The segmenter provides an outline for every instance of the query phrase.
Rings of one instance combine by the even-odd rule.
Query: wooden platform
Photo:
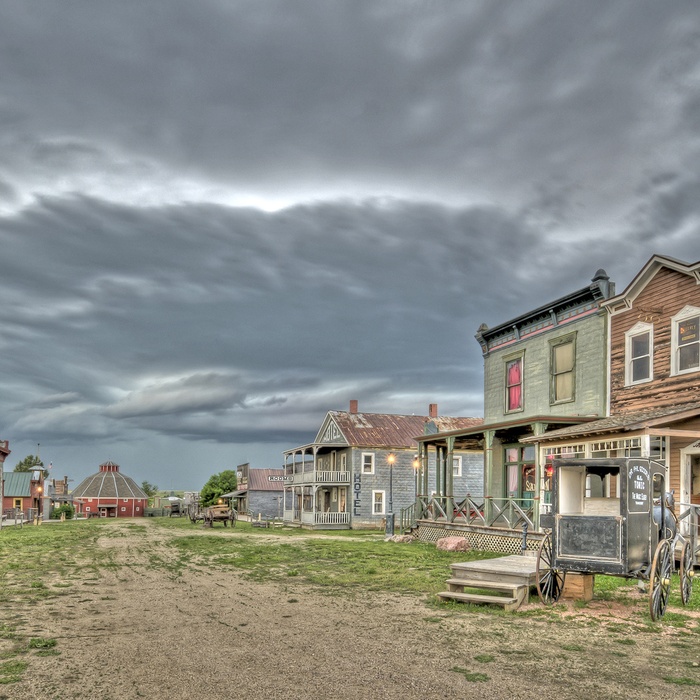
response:
[[[437,594],[439,598],[445,600],[453,600],[475,604],[486,604],[497,605],[507,610],[514,610],[529,601],[530,589],[536,586],[536,557],[527,554],[523,555],[513,555],[487,560],[451,564],[452,576],[447,580],[448,590]]]

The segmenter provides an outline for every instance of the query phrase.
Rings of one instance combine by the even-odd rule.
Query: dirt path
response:
[[[88,572],[67,596],[45,600],[27,613],[20,633],[35,637],[57,638],[60,656],[33,657],[21,683],[0,686],[0,698],[43,700],[151,698],[248,698],[252,700],[360,700],[377,698],[419,700],[436,697],[518,699],[698,698],[700,687],[672,683],[663,678],[700,680],[700,640],[696,632],[680,632],[666,625],[661,632],[630,634],[630,624],[616,625],[612,608],[600,607],[597,622],[578,615],[568,620],[454,610],[412,597],[352,592],[329,595],[294,582],[286,586],[246,582],[234,573],[193,568],[180,576],[171,576],[165,568],[148,566],[151,556],[169,557],[168,539],[177,534],[145,521],[146,531],[115,523],[123,535],[99,540],[119,565],[96,576]]]

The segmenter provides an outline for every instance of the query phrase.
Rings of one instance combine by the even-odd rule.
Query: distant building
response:
[[[285,451],[284,520],[286,524],[319,529],[384,528],[388,515],[399,515],[401,510],[415,504],[418,497],[435,491],[446,479],[457,494],[480,497],[483,489],[483,452],[478,448],[435,452],[420,459],[417,438],[422,435],[454,430],[477,429],[483,422],[483,418],[465,417],[439,417],[437,404],[430,404],[428,414],[424,416],[358,412],[358,400],[350,400],[349,411],[328,411],[314,442]]]
[[[120,466],[110,461],[100,464],[99,471],[83,480],[73,491],[74,504],[78,512],[88,516],[111,517],[143,517],[148,503],[148,497],[132,478],[120,473]]]
[[[4,461],[11,452],[9,448],[9,442],[6,440],[0,440],[0,504],[4,503],[3,502],[3,477],[2,479]]]
[[[10,509],[20,510],[28,516],[30,509],[41,512],[44,481],[41,469],[28,472],[8,472],[3,474],[3,512]]]
[[[285,473],[283,468],[276,469],[272,468],[260,469],[252,468],[247,463],[237,466],[237,490],[222,496],[232,499],[232,504],[240,514],[247,514],[253,519],[261,518],[266,520],[281,517],[283,512],[284,487]]]

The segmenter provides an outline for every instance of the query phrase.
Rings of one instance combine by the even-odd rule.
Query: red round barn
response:
[[[144,516],[148,501],[148,497],[132,478],[120,473],[120,467],[115,462],[108,461],[100,465],[99,471],[83,480],[73,491],[73,498],[78,512],[88,516],[111,517],[137,517]]]

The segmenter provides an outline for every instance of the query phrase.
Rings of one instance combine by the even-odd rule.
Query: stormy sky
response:
[[[439,0],[0,0],[0,438],[11,441],[6,470],[36,450],[58,478],[68,474],[74,486],[110,458],[125,474],[170,489],[199,489],[212,474],[247,461],[258,467],[281,466],[283,450],[312,441],[327,410],[346,409],[351,398],[365,411],[425,414],[431,402],[445,415],[482,416],[482,358],[474,335],[481,322],[494,325],[588,284],[598,268],[604,268],[621,291],[654,252],[695,263],[700,257],[700,6],[696,1]]]

